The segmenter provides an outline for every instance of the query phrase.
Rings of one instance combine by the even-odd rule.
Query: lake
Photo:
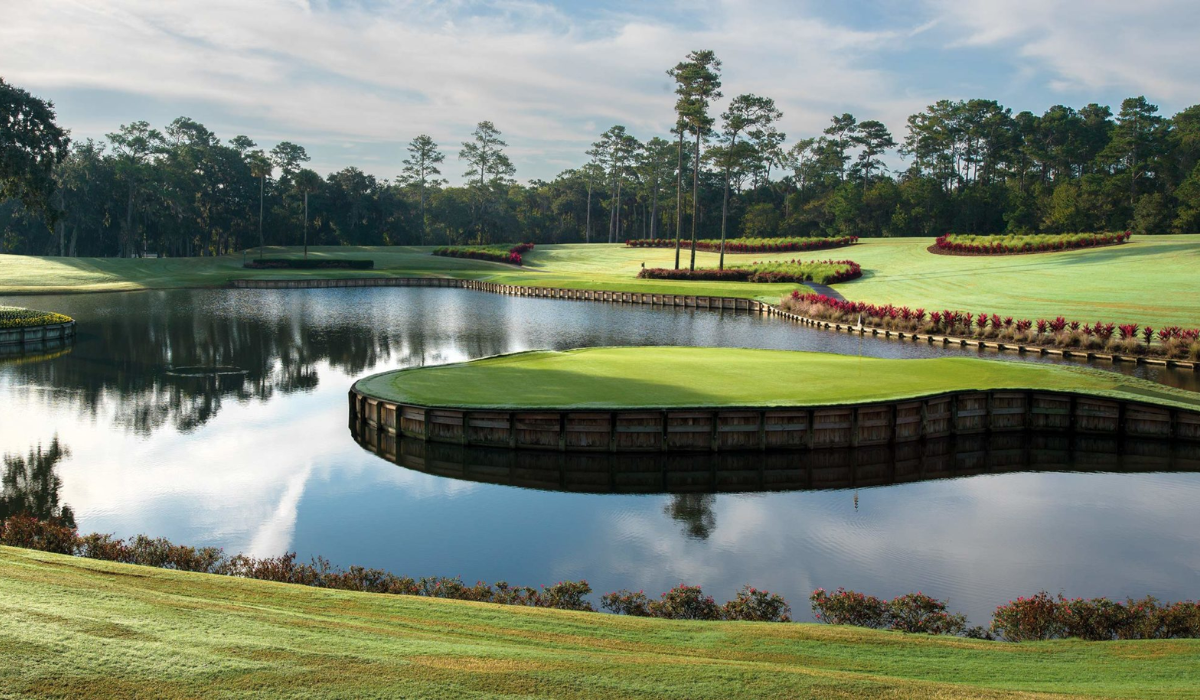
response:
[[[0,298],[0,302],[68,313],[79,321],[79,336],[68,353],[0,358],[0,451],[14,457],[57,437],[68,453],[55,467],[62,484],[56,498],[73,509],[81,530],[156,536],[263,556],[291,551],[413,576],[440,575],[532,585],[586,577],[598,594],[623,587],[655,594],[682,582],[699,585],[722,601],[745,582],[785,595],[800,620],[810,619],[807,596],[813,588],[843,586],[886,597],[916,590],[942,598],[983,625],[996,604],[1043,589],[1083,596],[1197,598],[1200,571],[1200,450],[1072,440],[1053,435],[1038,440],[964,441],[926,446],[920,455],[873,451],[832,455],[596,456],[584,458],[405,444],[395,463],[358,446],[348,429],[346,392],[353,381],[369,373],[530,349],[612,345],[703,345],[808,350],[891,357],[979,354],[819,331],[745,313],[519,298],[452,289],[368,288],[313,290],[201,290]],[[1124,366],[1120,370],[1190,390],[1200,390],[1193,372]]]

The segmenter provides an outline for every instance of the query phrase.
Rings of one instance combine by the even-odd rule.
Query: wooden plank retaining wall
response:
[[[445,278],[349,278],[343,279],[285,280],[261,279],[233,280],[232,287],[242,289],[286,289],[384,287],[427,287],[468,289],[517,296],[640,304],[689,308],[724,309],[754,312],[820,329],[945,346],[972,347],[1025,354],[1046,355],[1121,363],[1148,364],[1195,371],[1200,371],[1200,363],[1166,358],[1130,356],[1022,344],[1011,341],[983,340],[928,333],[906,332],[813,319],[790,312],[774,305],[745,298],[573,289],[502,284],[482,281]]]
[[[902,444],[950,436],[1037,432],[1200,441],[1200,412],[1080,395],[1041,391],[961,391],[920,399],[854,405],[783,408],[684,408],[660,410],[516,410],[433,408],[389,402],[351,389],[349,396],[350,429],[356,436],[375,433],[451,444],[577,452],[706,452],[828,449]]]
[[[64,342],[74,337],[76,330],[76,321],[71,322],[28,327],[0,329],[0,346],[33,345]]]

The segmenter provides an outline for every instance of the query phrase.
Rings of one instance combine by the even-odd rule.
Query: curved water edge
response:
[[[1079,351],[1020,343],[957,337],[939,333],[906,332],[868,326],[825,321],[796,314],[769,303],[747,298],[561,288],[502,284],[475,280],[447,278],[404,278],[399,277],[311,280],[233,280],[232,287],[240,289],[294,289],[384,287],[423,287],[460,288],[514,296],[636,304],[701,309],[722,309],[748,311],[788,320],[819,329],[850,333],[875,338],[906,340],[944,346],[970,347],[1029,355],[1102,360],[1114,364],[1122,363],[1145,364],[1200,372],[1200,363],[1184,360],[1100,353],[1084,350]]]

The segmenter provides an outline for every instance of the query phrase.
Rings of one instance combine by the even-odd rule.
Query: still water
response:
[[[585,577],[599,593],[623,587],[657,593],[681,582],[700,585],[722,601],[744,582],[783,593],[800,619],[808,619],[807,595],[814,587],[849,587],[888,597],[915,589],[946,599],[978,623],[986,623],[995,604],[1042,589],[1076,595],[1198,597],[1200,574],[1200,451],[1138,444],[1069,441],[961,442],[926,446],[921,455],[872,452],[831,455],[816,461],[798,455],[585,458],[402,445],[394,463],[361,448],[347,429],[346,390],[363,374],[528,349],[612,345],[704,345],[816,350],[889,357],[932,356],[930,347],[809,330],[753,315],[507,297],[460,290],[392,288],[331,290],[150,292],[37,298],[35,306],[65,312],[79,320],[79,337],[68,353],[0,360],[0,452],[17,456],[56,437],[69,452],[56,466],[59,502],[71,506],[81,530],[164,536],[177,542],[270,556],[294,549],[303,558],[321,554],[337,564],[382,567],[407,575],[447,575],[531,585]],[[1195,391],[1195,374],[1139,368],[1124,370]],[[1,304],[31,305],[29,298],[0,298]]]

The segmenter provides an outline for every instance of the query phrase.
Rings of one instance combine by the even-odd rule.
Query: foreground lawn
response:
[[[835,287],[848,298],[870,302],[1001,314],[1032,319],[1062,316],[1087,321],[1131,322],[1195,327],[1200,324],[1200,236],[1135,236],[1129,244],[1101,248],[1011,256],[950,256],[927,253],[931,238],[867,239],[851,247],[805,253],[752,254],[727,256],[727,264],[796,259],[851,259],[863,265],[864,277]],[[524,268],[482,261],[431,256],[432,247],[313,248],[310,258],[370,257],[376,261],[375,271],[314,270],[244,270],[241,257],[173,259],[82,259],[0,255],[0,294],[222,286],[237,278],[320,278],[410,276],[449,276],[507,283],[578,288],[748,297],[774,301],[798,285],[636,280],[640,267],[672,267],[674,249],[629,249],[620,244],[541,246],[527,254]],[[697,267],[717,267],[717,254],[698,252]],[[298,255],[299,249],[269,249],[268,255]]]
[[[909,398],[959,390],[1016,389],[1056,390],[1165,404],[1198,410],[1200,402],[1194,394],[1114,373],[1084,368],[954,357],[927,359],[887,359],[807,352],[724,348],[665,347],[602,347],[557,352],[545,351],[518,353],[449,365],[406,369],[373,376],[359,381],[355,387],[369,394],[394,401],[429,406],[492,408],[587,408],[826,405]]]
[[[0,695],[50,697],[195,697],[303,695],[309,697],[506,698],[837,698],[1200,697],[1200,641],[998,643],[802,624],[680,622],[337,591],[123,565],[0,547]]]

